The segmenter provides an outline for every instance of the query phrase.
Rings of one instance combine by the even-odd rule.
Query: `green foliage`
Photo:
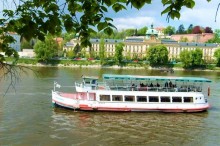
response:
[[[191,64],[192,60],[191,59],[191,52],[187,50],[182,50],[184,51],[181,51],[180,55],[180,59],[183,64],[183,67],[186,68],[193,66]]]
[[[157,45],[150,47],[147,51],[146,57],[147,55],[147,60],[149,61],[151,66],[160,65],[162,65],[167,64],[168,60],[168,52],[167,48],[163,45]]]
[[[182,24],[177,28],[179,29],[175,32],[178,34],[185,34],[185,29],[183,24]]]
[[[46,62],[53,57],[57,56],[58,54],[58,45],[54,39],[50,36],[49,36],[44,40],[46,41],[42,41],[38,40],[34,47],[34,51],[36,54],[36,58],[40,61],[44,61]]]
[[[31,43],[32,42],[25,41],[27,40],[22,40],[21,43],[21,49],[33,49],[33,47]]]
[[[69,50],[71,51],[67,51],[66,54],[68,58],[72,59],[76,56],[75,55],[73,50]]]
[[[148,29],[146,26],[137,30],[137,35],[141,35],[145,36]]]
[[[220,29],[216,29],[214,33],[214,38],[209,40],[208,39],[208,43],[220,43]]]
[[[117,65],[121,65],[123,58],[123,50],[124,44],[122,43],[120,43],[116,45],[115,54],[115,59],[114,57],[115,62]]]
[[[216,66],[219,67],[220,67],[220,49],[219,47],[216,51],[215,49],[214,56],[215,57],[217,61]]]
[[[196,50],[190,50],[192,51],[185,50],[180,53],[180,59],[183,64],[184,68],[191,68],[202,67],[200,66],[204,65],[203,58],[202,60],[203,55],[202,50],[198,48],[194,49]]]
[[[169,35],[171,35],[175,33],[175,27],[169,26],[167,26],[164,30],[164,34]]]
[[[186,37],[181,37],[180,40],[180,42],[188,42],[188,38]]]
[[[105,64],[104,63],[105,57],[105,44],[104,39],[101,39],[99,46],[101,46],[98,48],[100,48],[99,52],[99,56],[101,65]]]
[[[187,30],[187,33],[190,34],[192,33],[193,28],[193,24],[190,24]]]

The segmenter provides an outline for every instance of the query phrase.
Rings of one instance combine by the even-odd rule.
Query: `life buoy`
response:
[[[208,87],[208,96],[210,96],[210,87]]]

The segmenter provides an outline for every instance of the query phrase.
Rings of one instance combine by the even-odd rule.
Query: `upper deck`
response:
[[[106,90],[125,91],[143,91],[164,92],[202,92],[203,90],[203,83],[209,83],[212,81],[206,78],[192,77],[185,77],[165,76],[145,76],[125,75],[104,74],[103,75],[103,82],[97,82],[98,78],[96,77],[87,77],[86,79],[89,81],[85,82],[85,78],[84,77],[83,80],[83,88],[89,90]],[[77,87],[81,86],[78,84],[76,84]]]

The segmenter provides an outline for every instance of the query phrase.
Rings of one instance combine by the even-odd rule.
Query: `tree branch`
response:
[[[217,8],[215,17],[215,21],[216,23],[217,15],[220,5],[220,3],[219,3]]]

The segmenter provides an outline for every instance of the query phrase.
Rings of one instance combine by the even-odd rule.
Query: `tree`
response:
[[[185,29],[183,24],[181,24],[178,28],[177,32],[175,33],[180,34],[184,34],[185,33]]]
[[[147,55],[147,60],[151,63],[149,64],[153,66],[158,65],[162,65],[167,63],[168,61],[168,52],[167,48],[163,45],[155,45],[157,46],[153,46],[148,49],[147,52],[146,57]]]
[[[58,45],[54,39],[50,36],[49,36],[44,40],[46,41],[42,41],[38,40],[34,47],[34,51],[36,54],[36,58],[40,61],[46,61],[46,62],[53,57],[57,56],[58,52]]]
[[[123,43],[119,43],[116,45],[115,54],[115,62],[117,65],[121,65],[123,58],[123,50],[124,44]]]
[[[186,37],[181,36],[180,41],[181,42],[188,42],[188,38]]]
[[[191,56],[190,51],[186,50],[184,50],[180,52],[180,59],[183,64],[183,67],[186,68],[191,67],[191,61],[192,63],[191,58]]]
[[[71,51],[67,51],[66,54],[68,58],[72,59],[76,56],[75,55],[73,50],[69,50]]]
[[[167,26],[164,30],[164,34],[169,35],[169,36],[175,33],[175,27],[169,26]]]
[[[134,35],[136,30],[134,29],[127,29],[125,30],[126,36],[130,36]]]
[[[198,34],[202,33],[201,27],[199,26],[195,26],[192,31],[193,34]]]
[[[143,35],[145,36],[148,28],[146,26],[144,27],[143,27],[137,30],[137,34],[140,35],[144,36]]]
[[[190,24],[187,30],[187,33],[190,34],[192,33],[193,28],[193,24]]]
[[[24,39],[21,41],[21,47],[22,51],[24,49],[33,49],[33,47],[31,43],[31,41],[29,41],[29,42]]]
[[[205,33],[213,33],[212,28],[210,27],[206,27],[205,29]]]
[[[215,49],[214,56],[215,57],[217,61],[216,66],[220,67],[220,49],[219,47],[216,51]]]
[[[184,66],[184,68],[201,67],[199,66],[203,65],[203,58],[202,60],[203,55],[202,50],[198,48],[194,49],[196,50],[187,51],[189,50],[183,50],[180,54],[180,59]]]
[[[102,39],[100,40],[99,49],[99,56],[101,65],[105,64],[104,63],[105,57],[105,44],[104,39]]]
[[[203,65],[203,58],[202,60],[203,56],[203,53],[201,49],[200,48],[196,48],[196,49],[192,51],[191,56],[192,54],[192,66],[198,67],[202,65]]]
[[[211,39],[206,42],[210,43],[220,43],[220,29],[216,29],[214,33],[214,38]]]

